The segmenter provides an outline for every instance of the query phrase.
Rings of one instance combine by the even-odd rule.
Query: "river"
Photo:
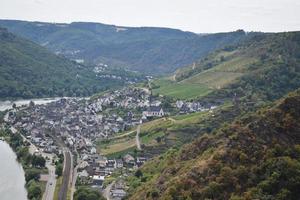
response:
[[[12,108],[13,104],[15,103],[17,107],[24,106],[28,106],[31,100],[32,101],[37,105],[40,105],[50,103],[56,101],[57,101],[63,98],[68,99],[83,99],[87,100],[91,98],[89,97],[54,97],[52,98],[46,98],[32,99],[28,99],[12,101],[8,100],[4,101],[0,101],[0,111],[4,111]]]
[[[25,186],[25,180],[24,171],[21,165],[17,162],[15,153],[13,151],[7,143],[0,140],[0,161],[1,159],[0,168],[0,199],[3,200],[27,200],[27,192],[24,186]]]
[[[32,101],[37,105],[49,103],[51,102],[60,100],[60,99],[64,97],[55,97],[57,98],[49,98],[33,99],[20,100],[12,101],[8,101],[10,100],[4,101],[0,101],[0,111],[4,111],[8,109],[11,109],[13,104],[15,103],[17,107],[25,105],[29,105],[30,101]],[[65,98],[69,98],[67,97],[65,97]]]

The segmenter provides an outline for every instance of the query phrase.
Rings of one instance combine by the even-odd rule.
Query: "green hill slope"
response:
[[[221,128],[209,135],[204,135],[190,144],[185,146],[180,150],[171,150],[162,156],[156,158],[143,166],[141,170],[143,175],[139,177],[130,177],[129,181],[131,188],[129,199],[228,199],[236,200],[241,199],[287,199],[296,200],[300,198],[298,190],[300,185],[300,91],[298,90],[269,107],[241,118],[232,123]]]
[[[24,98],[41,97],[64,96],[83,96],[90,95],[96,92],[102,91],[108,87],[124,84],[122,81],[101,78],[97,78],[91,68],[82,66],[66,59],[53,54],[46,49],[36,44],[22,38],[16,36],[1,28],[0,31],[0,98]]]
[[[45,46],[52,51],[63,55],[72,59],[82,59],[87,63],[94,63],[92,64],[104,63],[111,66],[124,67],[144,73],[157,74],[174,72],[177,68],[191,64],[194,60],[198,60],[212,51],[223,46],[236,43],[252,35],[252,33],[247,35],[242,31],[204,35],[200,35],[189,32],[185,32],[175,29],[148,27],[132,28],[134,27],[122,27],[97,23],[76,22],[69,24],[59,24],[36,22],[32,22],[9,20],[0,20],[0,26],[6,27],[9,31]]]
[[[188,67],[180,69],[171,77],[167,79],[153,82],[154,88],[154,93],[185,99],[194,98],[203,98],[203,96],[207,96],[223,98],[233,98],[234,94],[241,98],[255,93],[257,96],[252,95],[253,101],[257,101],[260,99],[271,99],[281,96],[287,92],[299,87],[300,69],[299,63],[300,58],[299,54],[300,46],[300,32],[292,32],[288,33],[282,33],[258,35],[246,41],[241,44],[225,48],[217,51],[211,54]],[[180,88],[188,88],[191,84],[194,89],[190,92],[186,94],[186,90]]]

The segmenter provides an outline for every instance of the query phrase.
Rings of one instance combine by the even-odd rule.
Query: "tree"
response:
[[[160,143],[162,138],[161,137],[157,137],[156,139],[157,143]]]
[[[46,160],[41,156],[39,156],[33,155],[32,160],[32,165],[36,167],[45,167]]]
[[[63,168],[62,164],[57,164],[56,167],[55,174],[56,172],[57,176],[61,176],[62,174]]]
[[[36,181],[32,180],[30,181],[29,181],[27,185],[28,191],[28,198],[31,199],[40,199],[42,196],[42,190],[40,186],[38,185]]]
[[[139,178],[143,176],[143,174],[141,170],[139,169],[135,172],[135,176]]]
[[[91,188],[85,187],[81,187],[75,192],[74,196],[74,200],[103,200],[106,198],[103,198],[101,194],[98,191]]]
[[[39,180],[40,176],[40,172],[36,169],[27,169],[25,172],[25,178],[27,182],[31,180]]]

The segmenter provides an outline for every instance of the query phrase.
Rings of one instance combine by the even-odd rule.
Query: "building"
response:
[[[100,186],[101,187],[104,181],[105,177],[103,176],[98,175],[94,175],[93,178],[93,185],[96,186]]]
[[[161,107],[157,106],[150,106],[147,111],[144,111],[143,114],[144,116],[149,117],[163,117],[165,114],[164,110]]]
[[[115,189],[111,191],[111,194],[113,198],[117,199],[121,199],[126,196],[126,192],[122,189]]]

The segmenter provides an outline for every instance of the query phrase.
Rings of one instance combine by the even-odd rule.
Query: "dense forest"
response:
[[[57,56],[46,49],[34,43],[10,33],[5,29],[1,27],[0,32],[0,99],[11,98],[25,98],[42,97],[65,96],[86,96],[111,88],[122,85],[124,85],[124,80],[116,79],[112,79],[108,77],[97,77],[92,68],[87,66],[80,65],[65,58]],[[131,77],[135,78],[136,75],[128,73]],[[126,76],[126,72],[119,71]]]

